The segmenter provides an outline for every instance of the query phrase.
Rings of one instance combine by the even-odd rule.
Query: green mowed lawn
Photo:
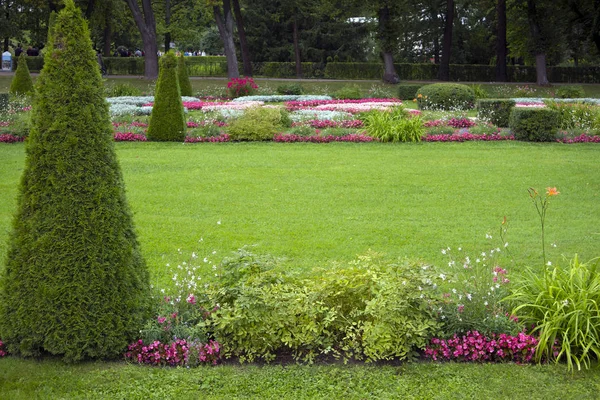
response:
[[[472,143],[368,144],[293,144],[257,143],[198,144],[116,143],[116,147],[141,245],[156,286],[167,286],[173,271],[165,265],[187,260],[193,250],[215,262],[242,245],[256,245],[254,251],[284,258],[283,267],[298,270],[321,266],[335,260],[346,261],[370,249],[395,257],[421,258],[447,269],[447,261],[439,249],[450,246],[454,251],[460,246],[472,256],[500,245],[496,234],[505,215],[509,220],[508,245],[519,265],[540,266],[539,220],[526,191],[530,187],[557,186],[561,194],[552,200],[547,219],[547,234],[550,259],[556,262],[577,252],[585,259],[597,256],[600,238],[598,196],[600,186],[599,145]],[[416,363],[397,366],[388,365],[246,366],[227,365],[194,369],[141,367],[122,363],[90,363],[67,365],[51,360],[39,361],[8,358],[0,359],[0,393],[2,398],[223,398],[418,398],[537,398],[584,399],[597,398],[600,387],[600,372],[596,366],[592,371],[570,375],[564,366],[535,366]],[[17,189],[25,158],[24,144],[0,145],[0,258],[4,260],[10,223],[16,206]],[[485,239],[486,232],[493,235],[492,241]]]
[[[541,262],[540,221],[526,190],[531,186],[543,191],[549,186],[557,186],[561,194],[553,199],[548,212],[546,233],[550,260],[557,262],[576,253],[586,260],[600,255],[600,209],[598,205],[600,189],[600,146],[588,145],[505,143],[336,144],[295,144],[261,143],[195,144],[117,143],[116,147],[124,175],[127,192],[143,251],[156,285],[166,285],[173,271],[165,266],[188,260],[193,251],[214,261],[245,245],[254,245],[254,252],[282,257],[285,268],[304,269],[325,265],[333,261],[347,261],[371,249],[392,258],[403,257],[418,258],[447,269],[448,259],[439,252],[443,248],[462,249],[474,259],[480,253],[502,245],[497,234],[505,215],[509,221],[508,248],[519,265],[539,266]],[[23,144],[0,145],[0,258],[4,259],[9,228],[16,204],[17,188],[25,157]],[[493,236],[493,240],[485,240],[486,232]]]

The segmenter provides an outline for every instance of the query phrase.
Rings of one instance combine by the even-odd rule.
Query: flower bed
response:
[[[557,142],[569,144],[576,143],[600,143],[600,136],[596,136],[592,135],[583,134],[573,138],[566,138],[557,139]]]
[[[20,142],[24,141],[25,138],[23,137],[17,136],[10,134],[0,134],[0,143],[11,143]]]
[[[427,142],[454,142],[477,141],[493,141],[514,140],[514,135],[502,135],[498,134],[486,135],[479,135],[467,133],[457,133],[453,134],[448,134],[432,135],[426,136],[422,139]]]
[[[374,141],[374,138],[363,134],[352,134],[341,136],[336,136],[332,135],[322,136],[317,135],[309,136],[304,136],[291,134],[287,135],[279,134],[281,135],[275,135],[273,139],[274,142],[283,142],[287,143],[300,142],[321,143],[340,142],[370,142]]]
[[[216,365],[219,360],[220,354],[220,346],[218,342],[210,340],[207,344],[195,342],[189,343],[184,339],[177,339],[172,342],[167,344],[156,341],[146,345],[140,340],[128,346],[128,350],[125,354],[126,359],[137,363],[144,364],[167,366],[195,366],[201,364],[209,364]]]
[[[230,138],[228,134],[221,134],[223,135],[208,137],[195,137],[187,136],[185,139],[185,143],[192,143],[211,142],[215,143],[216,142],[229,142]]]
[[[348,128],[350,129],[363,127],[363,122],[360,120],[344,120],[340,121],[332,120],[320,120],[316,119],[302,122],[296,122],[291,125],[294,126],[299,126],[306,125],[317,129],[334,128]]]
[[[138,134],[131,132],[116,132],[114,135],[114,140],[117,142],[121,142],[126,141],[130,142],[143,141],[147,141],[147,140],[146,136],[142,134]]]
[[[298,101],[302,102],[307,101],[330,101],[333,99],[329,96],[313,95],[256,95],[254,96],[244,96],[233,99],[233,102],[250,102],[254,101],[269,102],[283,102]]]
[[[351,104],[376,103],[392,103],[396,106],[401,105],[402,101],[397,99],[389,98],[374,98],[370,99],[362,99],[330,100],[321,100],[317,99],[313,100],[300,100],[288,101],[284,104],[289,111],[294,111],[303,109],[312,108],[319,106],[325,105],[344,104]]]

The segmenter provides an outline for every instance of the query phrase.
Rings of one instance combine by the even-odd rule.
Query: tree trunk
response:
[[[549,86],[550,84],[547,78],[546,59],[546,51],[544,40],[541,33],[535,2],[535,0],[527,0],[527,12],[531,36],[534,44],[534,51],[536,62],[536,66],[537,84],[543,86]]]
[[[252,67],[249,48],[246,37],[243,19],[239,2],[239,0],[232,0],[232,4],[239,38],[240,42],[240,46],[243,65],[243,71],[245,76],[252,76]]]
[[[598,53],[600,53],[600,0],[594,0],[594,13],[592,27],[591,37],[597,49]]]
[[[105,27],[103,31],[103,37],[104,45],[103,52],[105,57],[109,57],[112,55],[111,52],[111,48],[112,30],[109,21],[107,21]]]
[[[506,10],[506,0],[498,0],[496,9],[497,15],[497,29],[496,52],[496,82],[508,82],[507,66],[506,62],[507,52],[506,31],[507,27]]]
[[[379,31],[380,39],[382,42],[382,56],[384,64],[384,69],[383,80],[385,83],[396,84],[401,80],[395,70],[392,53],[393,49],[392,40],[389,30],[390,16],[390,11],[387,4],[380,8],[378,13],[379,17]]]
[[[91,17],[94,10],[95,0],[88,0],[87,5],[85,12],[85,17],[89,22],[90,17]]]
[[[219,6],[213,6],[214,15],[222,42],[223,42],[225,54],[227,62],[228,76],[230,78],[239,78],[239,71],[233,36],[233,19],[231,13],[230,0],[223,0],[223,14]]]
[[[440,65],[438,72],[438,79],[444,81],[449,81],[449,64],[451,55],[452,45],[453,22],[454,20],[454,0],[447,0],[447,6],[445,22],[443,41],[442,48],[442,53]]]
[[[9,37],[5,37],[3,43],[3,51],[5,52],[9,50],[9,45],[10,39]]]
[[[302,67],[300,54],[298,28],[297,18],[294,14],[293,23],[293,41],[295,58],[296,78],[300,79],[302,76]]]
[[[435,64],[439,64],[440,63],[439,50],[439,38],[436,36],[434,39],[434,62]]]
[[[125,0],[132,12],[135,21],[142,38],[144,51],[145,67],[145,71],[144,78],[153,80],[158,77],[158,62],[156,34],[156,24],[153,11],[151,5],[151,0],[142,0],[142,4],[143,14],[140,9],[137,0]]]
[[[169,26],[171,17],[171,5],[170,0],[165,0],[165,26],[167,30],[167,32],[165,32],[164,45],[165,43],[165,53],[169,51],[170,47],[171,38],[171,34],[169,30]]]

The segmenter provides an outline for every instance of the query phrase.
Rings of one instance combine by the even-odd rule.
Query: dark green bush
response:
[[[477,101],[478,118],[490,122],[495,125],[501,127],[508,127],[510,112],[515,105],[515,101],[510,99],[481,99]]]
[[[515,137],[518,140],[537,142],[545,142],[555,140],[559,126],[559,113],[555,110],[544,108],[520,108],[516,107],[512,109],[509,120],[509,126]]]
[[[25,95],[30,94],[34,91],[33,83],[28,67],[26,60],[26,56],[24,52],[19,56],[18,66],[14,76],[11,82],[9,93],[17,95]]]
[[[282,108],[265,108],[256,107],[245,110],[242,116],[232,121],[227,130],[231,140],[238,141],[259,141],[272,140],[274,134],[280,132],[285,128],[291,126],[291,122],[288,112]]]
[[[188,75],[188,71],[186,67],[186,60],[182,54],[178,59],[177,71],[177,75],[180,88],[180,92],[181,96],[192,96],[193,94],[191,83]]]
[[[123,179],[116,156],[107,104],[103,96],[101,78],[86,22],[72,0],[65,0],[65,7],[58,15],[51,40],[45,50],[45,66],[38,79],[32,114],[33,125],[27,146],[27,157],[19,189],[18,204],[9,241],[5,268],[0,281],[0,336],[12,354],[24,356],[57,355],[70,362],[88,358],[119,358],[129,342],[136,338],[147,315],[149,284],[148,274],[138,246],[131,215],[126,201]]]
[[[105,92],[107,97],[135,96],[139,96],[143,93],[141,90],[129,83],[117,83],[113,85],[105,87]]]
[[[30,72],[39,72],[43,68],[44,62],[44,57],[42,56],[26,56],[25,58],[28,68]],[[13,64],[13,70],[14,72],[18,68],[18,64],[19,58],[15,58]]]
[[[144,57],[103,57],[103,61],[109,75],[144,75]]]
[[[416,98],[417,92],[423,85],[419,84],[402,84],[398,86],[398,98],[402,100],[409,101],[410,99],[410,101]]]
[[[147,132],[147,139],[151,141],[173,141],[184,142],[187,126],[184,113],[177,76],[177,60],[175,56],[171,51],[160,58],[160,69],[157,83],[155,99],[151,115]]]
[[[561,86],[556,90],[555,97],[560,98],[580,98],[585,97],[585,92],[582,86]]]
[[[438,83],[422,86],[417,92],[417,101],[420,109],[429,110],[465,110],[473,108],[475,103],[476,98],[472,89],[466,85],[450,83]]]
[[[9,105],[9,94],[7,93],[0,93],[0,112],[1,112],[7,109]]]
[[[359,85],[347,85],[333,93],[333,97],[337,99],[362,99],[362,94]]]
[[[206,327],[223,346],[224,357],[237,356],[242,361],[265,360],[272,361],[278,352],[292,353],[295,359],[310,362],[321,356],[372,361],[395,359],[405,360],[414,358],[417,349],[423,349],[440,327],[434,306],[437,302],[433,295],[433,282],[435,275],[433,269],[413,262],[385,262],[375,254],[367,254],[348,264],[313,270],[300,277],[277,271],[275,263],[271,259],[258,257],[241,249],[237,257],[224,261],[219,268],[220,279],[208,288],[208,308],[217,303],[220,307],[206,322]]]
[[[304,91],[302,87],[299,83],[292,83],[288,84],[281,84],[277,86],[276,90],[278,94],[285,95],[301,95],[305,92]]]

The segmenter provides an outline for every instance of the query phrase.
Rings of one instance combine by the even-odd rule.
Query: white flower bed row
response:
[[[299,110],[295,111],[290,114],[290,118],[295,122],[300,122],[308,120],[341,120],[353,118],[351,113],[340,111],[334,111],[326,110],[306,109],[304,110]]]
[[[332,97],[328,96],[320,95],[262,95],[258,95],[254,96],[244,96],[231,100],[234,102],[251,102],[253,101],[270,102],[302,101],[328,100],[332,100]]]
[[[154,96],[123,96],[119,97],[110,97],[106,99],[109,104],[127,104],[131,105],[142,106],[145,104],[154,102]],[[197,102],[199,98],[184,96],[182,96],[182,102]]]
[[[600,99],[596,98],[572,98],[568,99],[554,98],[541,98],[512,98],[516,103],[525,104],[539,104],[544,103],[548,101],[570,103],[582,103],[587,104],[600,105]]]

